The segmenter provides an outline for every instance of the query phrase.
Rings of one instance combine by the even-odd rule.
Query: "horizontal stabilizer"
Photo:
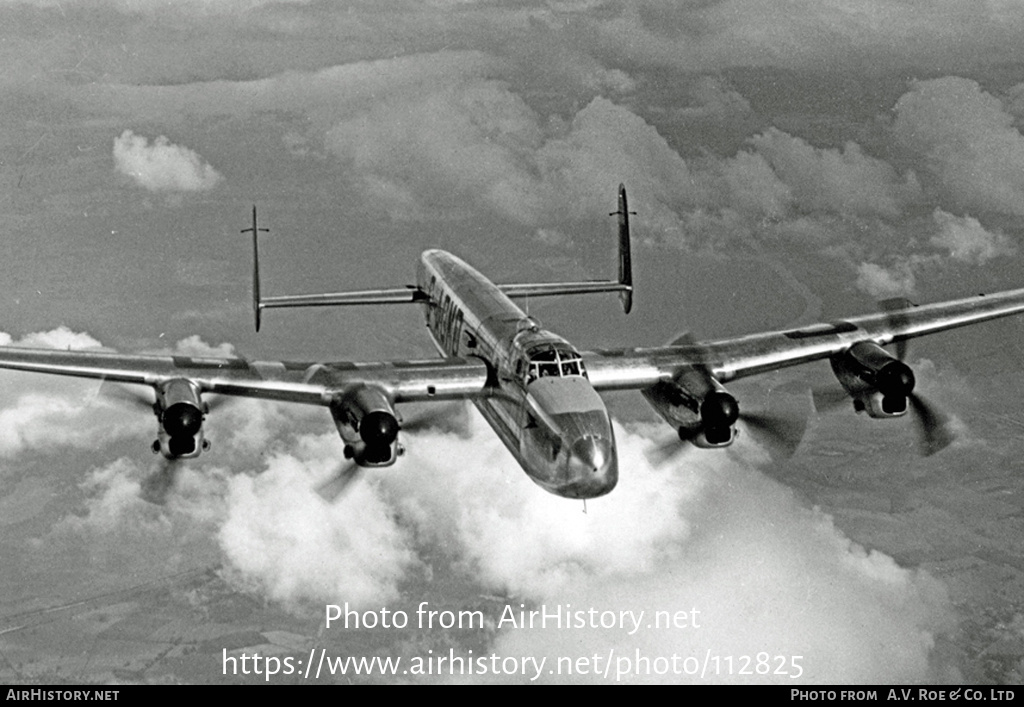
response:
[[[420,290],[413,286],[401,288],[314,294],[264,297],[259,300],[259,309],[272,308],[318,306],[336,306],[382,304],[411,303],[423,301],[427,299],[426,295]]]
[[[631,292],[632,287],[616,281],[587,281],[583,282],[555,283],[515,284],[506,284],[498,286],[505,295],[512,298],[527,297],[536,297],[560,295],[611,292]]]
[[[255,205],[252,212],[252,225],[241,233],[252,233],[253,253],[252,297],[256,331],[260,329],[262,310],[271,308],[394,304],[428,302],[430,297],[417,286],[348,292],[323,293],[262,297],[260,289],[258,234],[269,230],[258,226]],[[620,183],[618,194],[618,209],[610,215],[618,215],[618,279],[576,282],[509,284],[497,286],[506,296],[514,298],[612,292],[619,293],[624,311],[628,314],[632,306],[633,290],[628,217],[632,212],[628,211],[625,188]]]

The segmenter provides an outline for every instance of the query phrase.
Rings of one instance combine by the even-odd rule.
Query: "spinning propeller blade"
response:
[[[140,495],[143,500],[156,505],[165,505],[173,491],[182,468],[182,462],[178,460],[161,459],[157,468],[144,479],[140,489]]]
[[[130,386],[125,384],[108,381],[103,381],[99,389],[98,395],[138,409],[153,413],[155,404],[154,392],[150,387]]]
[[[347,462],[337,469],[328,479],[317,486],[315,490],[327,503],[334,503],[344,494],[348,491],[352,484],[362,476],[362,469],[353,462]]]
[[[918,433],[919,449],[922,455],[927,456],[934,454],[948,446],[955,440],[955,436],[949,425],[949,417],[917,393],[912,390],[907,396],[911,413],[914,417]],[[881,309],[888,314],[890,324],[895,328],[904,325],[907,321],[906,311],[915,305],[909,300],[904,298],[895,298],[880,301]],[[905,361],[908,352],[907,341],[902,339],[894,344],[896,357],[901,361]]]

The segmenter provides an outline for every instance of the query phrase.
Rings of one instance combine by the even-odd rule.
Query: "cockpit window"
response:
[[[527,384],[540,377],[553,377],[586,376],[585,368],[579,354],[570,349],[556,347],[550,344],[528,351]]]

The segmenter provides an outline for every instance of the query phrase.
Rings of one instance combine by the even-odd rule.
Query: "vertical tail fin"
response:
[[[626,286],[619,294],[624,312],[628,314],[631,310],[633,299],[630,234],[629,227],[629,215],[637,213],[628,211],[626,191],[624,185],[620,183],[618,191],[618,210],[608,215],[618,215],[619,249],[619,284]]]
[[[252,212],[252,227],[241,230],[241,233],[252,233],[253,243],[253,276],[252,289],[253,307],[255,326],[257,333],[260,329],[262,308],[260,294],[260,280],[258,246],[258,232],[269,232],[269,228],[258,228],[256,207],[254,204]]]

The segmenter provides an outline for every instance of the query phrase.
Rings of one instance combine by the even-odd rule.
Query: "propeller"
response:
[[[466,439],[470,434],[470,419],[468,406],[462,401],[455,401],[439,410],[439,406],[435,404],[425,405],[404,416],[398,428],[404,432],[417,432],[433,430],[456,435]],[[327,503],[334,503],[345,494],[363,475],[363,469],[353,461],[346,461],[339,466],[327,479],[316,486],[315,490]],[[390,438],[392,431],[389,426],[385,431]]]
[[[105,380],[101,383],[98,395],[138,409],[153,413],[156,405],[153,388],[146,386],[146,388]]]
[[[813,404],[816,411],[821,412],[831,411],[848,405],[850,401],[850,397],[844,390],[833,387],[812,387],[811,390]]]
[[[955,436],[949,425],[949,417],[914,391],[915,383],[912,371],[904,362],[908,352],[908,343],[905,338],[894,343],[896,357],[900,365],[890,364],[879,372],[879,389],[886,393],[885,387],[892,389],[895,394],[905,395],[914,418],[918,436],[918,444],[922,455],[929,456],[938,452],[948,446],[955,440]],[[887,315],[891,326],[895,329],[903,328],[909,321],[908,310],[916,305],[906,298],[894,298],[881,301],[879,306]],[[892,372],[886,376],[887,370]]]
[[[752,437],[766,448],[773,457],[788,458],[792,456],[802,441],[808,425],[808,416],[806,412],[801,416],[765,412],[741,413],[740,418],[745,424]]]
[[[724,435],[737,420],[741,420],[754,438],[766,447],[772,456],[788,458],[794,454],[804,435],[808,422],[809,411],[805,408],[797,413],[765,410],[752,412],[742,410],[734,396],[720,388],[707,393],[701,404],[699,412],[700,421],[696,426],[689,428],[681,427],[678,431],[678,440],[670,440],[656,446],[647,457],[655,464],[664,463],[682,448],[681,442],[691,442],[701,434],[710,440],[717,435]],[[691,332],[682,332],[674,337],[668,345],[699,348],[699,343]],[[704,365],[693,366],[710,380],[712,374]]]
[[[805,405],[801,412],[794,409],[772,410],[768,405],[765,410],[749,411],[739,410],[734,420],[740,420],[753,439],[765,447],[773,458],[789,458],[795,453],[804,436],[808,425],[809,411]],[[708,399],[724,403],[719,409],[705,411],[702,405],[702,423],[692,428],[680,428],[677,437],[658,444],[646,454],[649,460],[657,466],[667,462],[684,448],[686,442],[691,442],[706,430],[705,420],[721,418],[724,423],[736,413],[726,414],[725,406],[738,407],[735,398],[727,394],[717,393]]]
[[[692,435],[682,436],[688,431],[681,429],[678,437],[672,437],[658,443],[644,454],[648,461],[655,466],[661,466],[667,463],[683,451],[686,445],[682,442],[688,442],[692,439]]]
[[[174,489],[183,466],[181,460],[162,459],[157,469],[144,479],[140,488],[140,497],[147,502],[157,505],[165,505]]]
[[[917,425],[920,449],[924,456],[929,456],[940,451],[955,441],[955,435],[950,426],[949,418],[919,395],[911,394],[908,398]]]
[[[403,432],[439,431],[443,433],[454,434],[466,440],[471,435],[469,407],[464,401],[454,401],[446,405],[430,404],[422,406],[408,414],[404,415],[400,427]]]
[[[950,418],[914,390],[916,383],[912,369],[905,362],[908,352],[907,339],[893,342],[896,361],[890,361],[878,371],[875,384],[880,392],[887,397],[891,396],[896,399],[905,399],[917,432],[919,452],[925,456],[933,455],[951,444],[956,438],[950,426]],[[905,329],[910,319],[908,310],[916,305],[904,298],[893,298],[879,302],[880,309],[887,315],[889,325],[896,331]],[[849,402],[849,396],[843,391],[832,389],[813,389],[812,393],[815,407],[819,411],[825,411]]]
[[[330,477],[315,488],[316,493],[327,503],[335,503],[362,475],[362,468],[350,461],[342,464]]]

